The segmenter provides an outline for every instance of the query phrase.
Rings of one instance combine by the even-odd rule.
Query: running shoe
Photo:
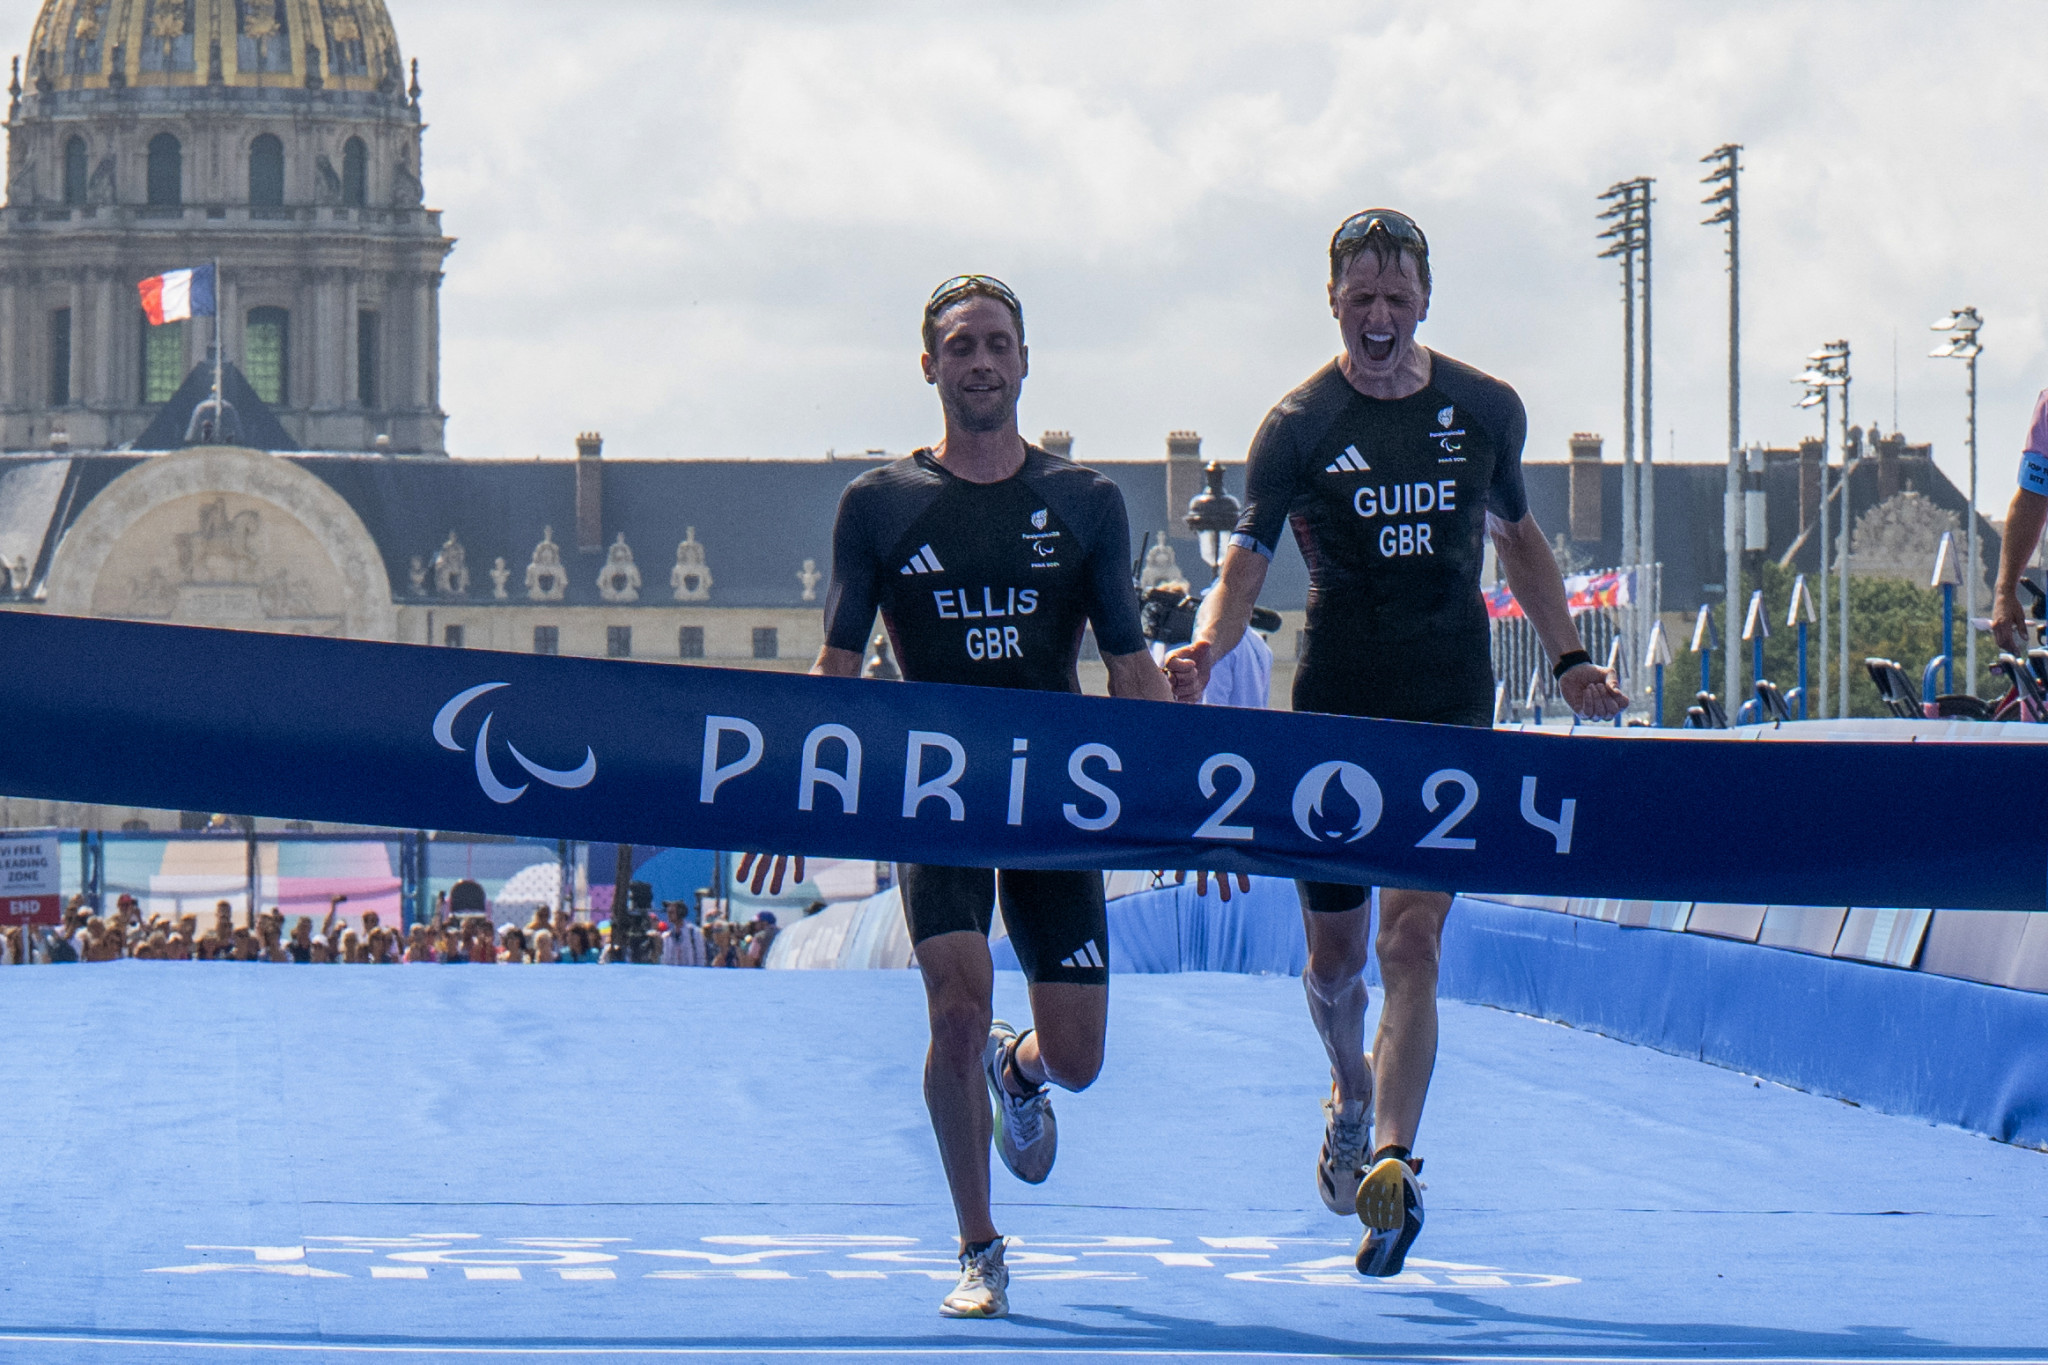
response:
[[[1051,1171],[1057,1152],[1057,1129],[1050,1101],[1049,1087],[1042,1085],[1030,1097],[1015,1096],[1004,1083],[1004,1073],[1022,1037],[1005,1020],[993,1020],[984,1052],[984,1071],[995,1109],[995,1141],[1002,1161],[1015,1177],[1029,1184],[1043,1183]]]
[[[1361,1180],[1356,1199],[1356,1210],[1367,1230],[1354,1259],[1360,1274],[1384,1279],[1401,1273],[1406,1256],[1424,1224],[1422,1191],[1425,1187],[1418,1177],[1423,1162],[1389,1156],[1373,1165]]]
[[[963,1250],[960,1255],[961,1275],[955,1287],[942,1301],[940,1312],[944,1317],[990,1319],[1007,1317],[1009,1310],[1007,1298],[1008,1271],[1004,1261],[1004,1241],[999,1237],[977,1254]]]
[[[1316,1169],[1318,1192],[1324,1204],[1335,1214],[1348,1216],[1355,1210],[1363,1162],[1369,1149],[1371,1128],[1371,1111],[1369,1103],[1361,1102],[1348,1106],[1340,1105],[1334,1086],[1331,1095],[1321,1104],[1326,1116],[1326,1130]]]

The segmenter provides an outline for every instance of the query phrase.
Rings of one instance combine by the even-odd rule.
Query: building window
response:
[[[284,151],[281,140],[274,135],[266,133],[255,138],[251,144],[249,162],[249,201],[253,207],[281,207],[284,203]]]
[[[363,408],[376,408],[378,391],[379,327],[379,313],[371,310],[361,310],[358,315],[357,332],[357,400]]]
[[[752,632],[752,651],[754,659],[775,659],[779,657],[778,630],[774,627],[755,627]]]
[[[167,132],[156,135],[148,144],[147,203],[151,206],[177,206],[182,204],[182,149],[178,138]]]
[[[632,658],[632,628],[628,626],[609,626],[607,630],[607,657],[616,658]]]
[[[445,647],[454,648],[462,648],[465,644],[465,627],[460,624],[449,624],[444,626],[443,643]]]
[[[559,654],[559,628],[552,625],[534,626],[532,650],[533,654],[553,656]]]
[[[683,659],[700,659],[705,657],[704,627],[699,626],[681,626],[679,630],[679,657]]]
[[[75,206],[84,205],[87,201],[88,172],[86,143],[84,138],[74,135],[66,143],[64,155],[63,184],[63,195],[65,204]]]
[[[152,326],[145,315],[139,315],[141,330],[141,402],[150,405],[162,404],[174,396],[185,376],[185,323],[181,321]]]
[[[66,308],[52,310],[49,320],[50,362],[48,393],[51,406],[65,406],[71,402],[71,355],[72,347],[71,310]]]
[[[344,145],[342,175],[342,202],[346,207],[366,207],[368,197],[367,174],[367,151],[365,143],[359,138],[350,137]]]
[[[289,401],[289,311],[281,308],[263,307],[248,311],[243,347],[243,369],[246,379],[262,401],[274,407],[287,405]]]

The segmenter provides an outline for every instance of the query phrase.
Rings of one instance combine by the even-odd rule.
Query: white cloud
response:
[[[1961,474],[1962,374],[1928,358],[1927,322],[1966,302],[1988,316],[1982,393],[1985,506],[2001,506],[2048,347],[2039,229],[2048,205],[2036,159],[2048,122],[2033,66],[2048,34],[2048,10],[2007,4],[1516,4],[1049,3],[1025,7],[887,4],[391,0],[407,53],[420,58],[430,121],[427,189],[460,241],[444,287],[444,397],[460,455],[566,453],[575,430],[602,426],[617,454],[787,456],[928,441],[937,413],[915,370],[916,309],[937,279],[970,268],[1003,274],[1024,294],[1034,349],[1026,428],[1069,427],[1093,458],[1157,454],[1168,429],[1197,427],[1223,455],[1239,454],[1266,408],[1335,349],[1320,290],[1326,234],[1345,213],[1372,201],[1407,206],[1432,234],[1439,278],[1428,340],[1515,383],[1531,408],[1531,455],[1557,459],[1576,428],[1620,436],[1619,291],[1613,264],[1595,260],[1595,194],[1634,173],[1657,176],[1657,448],[1714,459],[1725,442],[1725,284],[1719,232],[1700,226],[1698,157],[1723,140],[1743,142],[1745,434],[1784,443],[1811,429],[1786,379],[1819,342],[1846,335],[1856,348],[1856,415],[1890,421],[1895,331],[1900,423]],[[31,7],[0,5],[25,40]]]

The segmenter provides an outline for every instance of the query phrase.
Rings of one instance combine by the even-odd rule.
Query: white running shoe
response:
[[[1326,1130],[1316,1169],[1318,1192],[1326,1207],[1339,1216],[1350,1216],[1355,1210],[1363,1163],[1370,1146],[1371,1108],[1369,1101],[1340,1106],[1333,1086],[1332,1095],[1321,1104],[1326,1116]]]
[[[944,1317],[990,1319],[1007,1317],[1009,1310],[1007,1298],[1008,1271],[1004,1261],[1004,1241],[999,1237],[978,1254],[960,1253],[961,1276],[956,1286],[942,1301],[940,1312]]]
[[[1006,1167],[1017,1178],[1029,1184],[1040,1184],[1048,1177],[1057,1153],[1057,1129],[1051,1107],[1049,1087],[1043,1085],[1030,1097],[1015,1096],[1004,1083],[1003,1074],[1021,1037],[1006,1021],[993,1020],[984,1052],[984,1073],[994,1105],[996,1147]]]

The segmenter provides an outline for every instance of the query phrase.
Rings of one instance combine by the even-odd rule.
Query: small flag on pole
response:
[[[138,287],[142,307],[150,323],[156,325],[216,315],[215,268],[210,265],[173,271],[142,280]]]

